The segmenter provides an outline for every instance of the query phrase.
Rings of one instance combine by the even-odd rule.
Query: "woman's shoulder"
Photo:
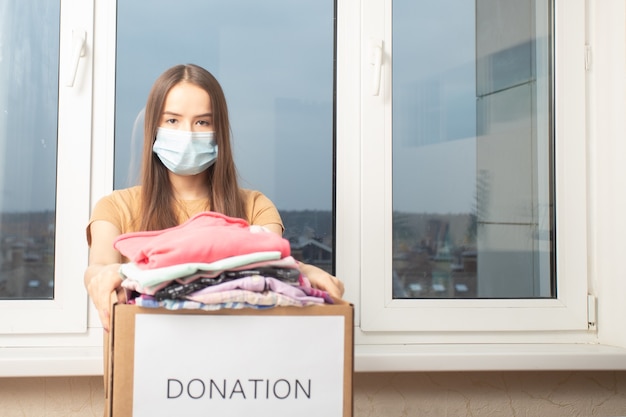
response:
[[[244,199],[246,203],[246,210],[247,218],[250,224],[264,225],[273,224],[279,224],[282,228],[282,221],[279,213],[276,207],[272,201],[260,191],[248,189],[242,189],[242,193],[244,194]]]
[[[128,188],[116,190],[101,198],[95,206],[92,211],[90,223],[99,220],[107,221],[113,224],[123,233],[134,230],[139,214],[141,194],[141,187],[137,186]]]
[[[251,189],[242,188],[241,190],[244,200],[247,205],[254,205],[260,202],[268,202],[272,204],[271,200],[264,194],[260,191]]]
[[[108,195],[102,198],[117,202],[134,203],[138,201],[141,197],[141,186],[134,186],[127,188],[114,190]]]
[[[117,215],[116,213],[124,212],[129,215],[134,214],[140,205],[141,193],[141,186],[135,186],[128,188],[115,190],[100,199],[94,208],[93,213],[94,217],[99,217],[103,216],[107,217],[111,215]]]
[[[259,195],[263,195],[260,191],[251,189],[244,188],[240,188],[241,191],[245,199],[254,198],[254,197]]]

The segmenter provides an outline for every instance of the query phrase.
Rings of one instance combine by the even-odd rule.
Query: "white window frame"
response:
[[[0,302],[0,332],[3,345],[18,345],[22,343],[17,335],[29,335],[45,333],[82,333],[87,329],[87,299],[82,280],[86,260],[85,225],[89,217],[91,134],[92,41],[93,37],[93,1],[62,0],[61,4],[59,78],[57,161],[54,292],[54,300],[8,300]],[[73,32],[84,31],[87,37],[84,56],[80,57],[74,78],[74,69]],[[73,79],[73,86],[66,85]]]
[[[371,29],[364,25],[364,29],[373,33],[372,38],[382,39],[384,58],[380,93],[375,96],[370,94],[372,71],[366,71],[362,86],[363,136],[363,166],[368,168],[362,170],[362,263],[362,304],[369,306],[362,311],[361,327],[365,331],[516,331],[587,330],[586,237],[585,221],[586,217],[586,189],[577,185],[585,182],[586,171],[566,161],[584,160],[586,148],[584,107],[585,79],[585,68],[576,61],[585,42],[584,31],[576,30],[584,26],[584,7],[570,7],[577,2],[559,3],[556,8],[556,45],[557,53],[555,61],[556,99],[556,175],[559,180],[556,189],[557,277],[557,298],[553,299],[393,300],[391,291],[392,281],[391,224],[392,210],[391,181],[392,163],[391,48],[391,2],[380,2],[379,11],[373,7],[364,9],[365,13],[388,17],[382,26],[381,19],[372,19]],[[568,91],[567,100],[560,91]],[[369,45],[363,45],[365,54]]]
[[[615,288],[614,265],[592,256],[598,251],[598,232],[611,230],[620,218],[602,216],[595,202],[599,201],[601,186],[616,169],[596,162],[588,152],[596,138],[587,123],[595,117],[602,120],[607,113],[603,103],[590,101],[590,77],[601,86],[612,81],[623,87],[623,77],[599,78],[588,70],[589,33],[603,28],[591,19],[597,15],[616,16],[611,19],[613,26],[594,41],[593,50],[616,35],[620,41],[609,43],[623,53],[624,43],[624,5],[590,4],[584,0],[559,0],[555,8],[556,30],[555,84],[556,94],[556,137],[557,299],[541,300],[393,300],[391,293],[391,171],[391,47],[391,0],[373,2],[344,1],[339,3],[337,121],[337,274],[347,282],[346,298],[355,304],[355,340],[356,370],[379,370],[602,369],[626,369],[626,344],[615,319],[605,321],[609,308],[625,311],[610,288]],[[372,43],[384,46],[379,95],[371,95],[375,82]],[[615,118],[608,135],[625,131]],[[607,66],[613,66],[610,51],[604,51]],[[608,273],[600,277],[594,272],[607,267]],[[597,329],[598,320],[611,325]],[[592,285],[593,278],[609,286]],[[612,88],[607,88],[602,94],[611,95]]]

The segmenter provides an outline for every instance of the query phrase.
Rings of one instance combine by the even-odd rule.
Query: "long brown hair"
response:
[[[219,150],[217,160],[206,172],[210,198],[211,210],[233,217],[246,219],[245,203],[238,185],[236,169],[232,153],[230,138],[231,133],[225,96],[220,85],[214,76],[202,67],[192,64],[175,66],[165,71],[154,83],[148,96],[145,113],[143,154],[142,161],[142,185],[141,230],[158,230],[178,225],[178,219],[174,209],[175,199],[167,169],[152,150],[162,113],[165,100],[171,88],[181,82],[188,82],[205,90],[209,95],[212,107],[215,136]]]

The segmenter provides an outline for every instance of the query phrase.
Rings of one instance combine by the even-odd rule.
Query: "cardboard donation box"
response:
[[[105,345],[105,415],[114,417],[241,416],[347,417],[352,415],[353,335],[353,305],[342,301],[336,303],[304,307],[278,307],[265,309],[173,310],[118,304],[112,306],[112,326]]]

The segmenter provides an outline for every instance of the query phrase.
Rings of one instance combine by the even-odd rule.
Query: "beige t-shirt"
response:
[[[99,200],[93,210],[86,231],[88,244],[91,245],[91,237],[90,226],[94,221],[103,220],[110,222],[118,228],[122,234],[139,231],[139,214],[141,195],[141,186],[136,186],[125,189],[117,190]],[[278,224],[284,229],[280,215],[273,202],[259,191],[243,189],[246,205],[246,219],[250,225],[261,225]],[[180,224],[201,212],[211,210],[208,198],[198,200],[188,200],[181,202],[178,214]]]

